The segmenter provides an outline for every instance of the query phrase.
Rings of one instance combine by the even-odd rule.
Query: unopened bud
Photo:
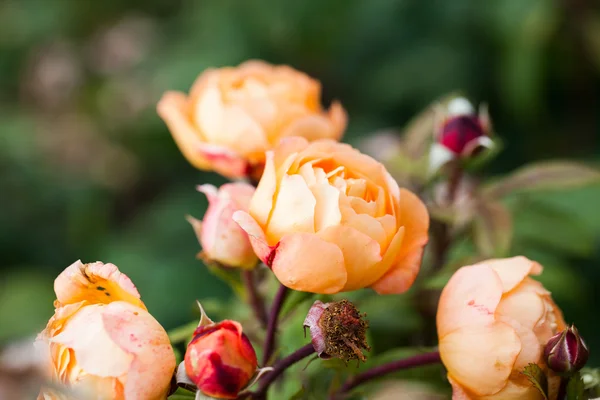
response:
[[[309,327],[313,346],[318,355],[322,358],[339,358],[346,362],[354,359],[363,361],[367,360],[361,350],[371,351],[366,341],[366,331],[368,327],[368,323],[353,304],[347,300],[342,300],[338,302],[326,303],[317,300],[311,308],[304,322],[305,328]]]
[[[217,323],[209,323],[203,326],[199,326],[187,348],[185,356],[185,369],[189,378],[203,394],[220,399],[236,399],[240,391],[249,383],[257,368],[257,360],[255,352],[249,340],[243,332],[240,324],[234,321],[227,320]]]
[[[458,97],[450,101],[445,108],[438,110],[438,120],[436,124],[437,138],[430,151],[430,170],[434,171],[453,159],[462,158],[469,158],[482,148],[489,148],[493,146],[493,142],[490,136],[491,126],[487,109],[482,107],[478,114],[471,103],[463,97]]]
[[[555,372],[564,375],[570,375],[578,371],[585,366],[589,356],[589,351],[583,339],[576,328],[572,325],[565,330],[550,338],[545,347],[544,354],[548,367]]]

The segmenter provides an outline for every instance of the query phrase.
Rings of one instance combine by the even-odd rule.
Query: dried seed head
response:
[[[348,300],[340,300],[342,301],[325,304],[319,301],[315,302],[309,311],[304,326],[310,328],[312,343],[321,358],[339,358],[346,362],[353,360],[366,361],[362,350],[371,351],[366,339],[366,332],[369,324],[364,318],[366,314],[361,315],[357,308]]]

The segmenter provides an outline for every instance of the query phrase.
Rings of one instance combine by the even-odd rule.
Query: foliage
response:
[[[598,156],[597,90],[600,80],[599,13],[595,7],[575,11],[564,2],[531,0],[482,3],[465,0],[436,3],[435,7],[415,0],[329,1],[282,2],[273,0],[234,1],[136,0],[125,1],[7,0],[0,7],[0,121],[3,142],[0,151],[1,234],[0,342],[36,333],[51,315],[53,294],[46,282],[79,257],[115,263],[136,283],[150,311],[167,328],[179,327],[197,316],[194,301],[199,298],[213,319],[233,318],[250,326],[250,339],[263,340],[247,307],[241,307],[235,292],[194,258],[200,250],[184,215],[202,215],[207,201],[192,190],[197,183],[223,183],[222,178],[193,170],[180,155],[154,109],[161,92],[170,88],[186,90],[199,72],[208,67],[236,64],[251,57],[289,64],[322,80],[325,100],[341,99],[351,116],[346,141],[367,148],[365,141],[384,129],[403,138],[407,154],[398,154],[386,164],[398,180],[427,181],[423,162],[413,158],[424,155],[431,118],[409,119],[434,100],[461,87],[472,98],[489,101],[496,133],[506,145],[506,151],[484,160],[485,171],[474,167],[473,179],[485,183],[474,195],[475,201],[454,232],[457,236],[446,261],[435,274],[421,278],[408,295],[386,299],[360,292],[332,298],[351,298],[369,317],[373,364],[405,343],[420,347],[431,327],[432,305],[422,300],[423,292],[438,293],[456,268],[484,257],[524,254],[546,266],[541,280],[594,348],[600,347],[600,322],[588,314],[600,306],[594,294],[600,287],[598,240],[600,231],[598,171],[592,167]],[[282,398],[304,398],[331,390],[324,383],[340,384],[356,368],[329,362],[326,372],[309,362],[296,364],[289,372],[301,377],[275,389]],[[283,329],[280,348],[284,355],[306,342],[300,325],[313,300],[296,294],[285,304]],[[454,215],[442,205],[431,204],[432,216],[445,224]],[[261,289],[271,300],[277,283],[267,276]],[[576,157],[576,162],[547,163],[553,157]],[[592,352],[592,364],[600,362],[599,353]],[[443,376],[432,368],[429,372],[442,382]],[[185,338],[186,330],[172,333]]]

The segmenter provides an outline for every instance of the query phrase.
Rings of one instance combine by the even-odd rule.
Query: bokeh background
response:
[[[186,90],[204,68],[236,64],[253,57],[291,65],[323,81],[324,103],[339,98],[351,115],[346,141],[356,145],[378,130],[402,127],[411,117],[436,98],[454,90],[463,90],[474,102],[488,101],[496,130],[507,147],[485,173],[489,175],[503,174],[529,161],[556,158],[573,158],[594,163],[600,154],[600,3],[590,0],[421,1],[417,0],[102,0],[2,0],[0,10],[0,343],[39,331],[53,312],[52,282],[57,273],[76,260],[113,262],[133,279],[150,311],[169,329],[192,319],[195,299],[228,299],[231,289],[210,275],[195,257],[200,248],[184,215],[202,216],[207,204],[204,196],[194,190],[195,184],[223,182],[217,175],[195,171],[179,153],[154,107],[165,89]],[[594,364],[600,364],[600,318],[600,186],[566,192],[531,195],[517,216],[514,253],[524,253],[547,266],[542,278],[564,310],[568,321],[576,321],[591,347]]]

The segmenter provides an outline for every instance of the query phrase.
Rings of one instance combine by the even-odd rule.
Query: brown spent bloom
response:
[[[310,328],[312,343],[320,358],[338,358],[346,362],[353,360],[367,361],[362,350],[371,351],[366,339],[366,332],[369,324],[364,318],[367,314],[360,314],[359,310],[350,301],[344,300],[325,304],[318,300],[312,305],[303,325]]]

